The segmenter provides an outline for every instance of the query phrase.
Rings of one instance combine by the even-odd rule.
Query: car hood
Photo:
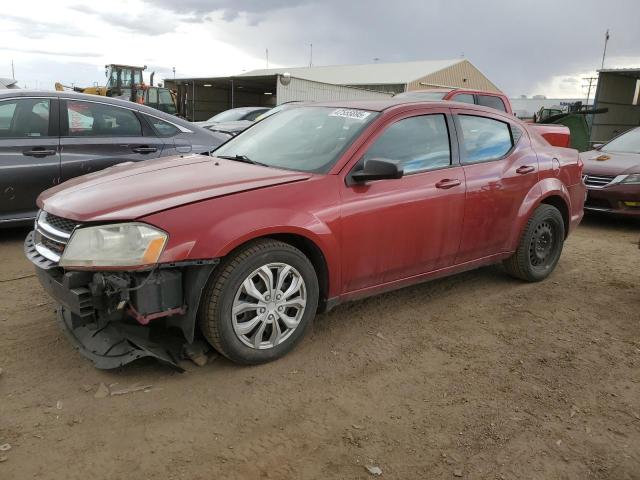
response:
[[[261,188],[309,179],[310,174],[278,169],[200,155],[192,155],[187,157],[176,156],[136,163],[121,164],[98,172],[75,178],[42,193],[38,199],[38,206],[55,215],[81,222],[123,220],[133,219],[189,203]]]
[[[584,174],[601,175],[615,176],[625,174],[640,173],[640,154],[611,152],[606,152],[595,150],[581,153],[580,155],[584,163]],[[596,159],[601,158],[601,160]]]

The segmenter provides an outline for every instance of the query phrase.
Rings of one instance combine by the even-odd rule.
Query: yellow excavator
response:
[[[106,86],[78,87],[65,85],[57,81],[54,88],[58,91],[71,90],[81,93],[119,98],[146,105],[170,114],[177,114],[175,92],[165,88],[153,86],[154,71],[150,77],[150,85],[145,85],[143,79],[143,72],[147,67],[113,64],[105,65],[107,80]]]

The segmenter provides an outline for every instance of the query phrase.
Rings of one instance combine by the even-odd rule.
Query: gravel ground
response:
[[[278,362],[256,367],[238,367],[219,357],[202,368],[189,363],[182,375],[151,361],[141,361],[115,371],[98,371],[72,349],[55,322],[52,302],[41,290],[21,249],[25,231],[0,231],[0,441],[0,478],[4,480],[39,478],[50,479],[291,479],[371,478],[366,466],[380,467],[384,479],[468,479],[640,479],[640,222],[588,217],[567,243],[557,271],[542,284],[526,284],[510,279],[497,267],[485,268],[346,305],[317,318],[310,334],[294,352]],[[102,383],[119,395],[95,395]],[[121,392],[135,386],[149,386],[144,390]]]

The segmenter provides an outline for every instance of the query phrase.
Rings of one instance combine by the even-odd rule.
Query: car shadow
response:
[[[613,231],[640,232],[640,219],[620,216],[609,215],[597,212],[585,212],[585,215],[581,223],[581,226],[591,227],[606,230]]]
[[[23,241],[31,229],[28,227],[20,227],[16,228],[12,228],[0,229],[0,244],[8,242]]]

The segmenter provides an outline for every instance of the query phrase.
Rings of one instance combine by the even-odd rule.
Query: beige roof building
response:
[[[431,60],[393,63],[378,63],[368,64],[278,68],[253,70],[242,74],[237,77],[258,77],[288,73],[293,77],[330,84],[356,87],[365,89],[397,93],[405,91],[422,89],[432,87],[452,87],[478,89],[495,92],[500,92],[497,86],[470,62],[465,59],[454,59],[450,60]]]

